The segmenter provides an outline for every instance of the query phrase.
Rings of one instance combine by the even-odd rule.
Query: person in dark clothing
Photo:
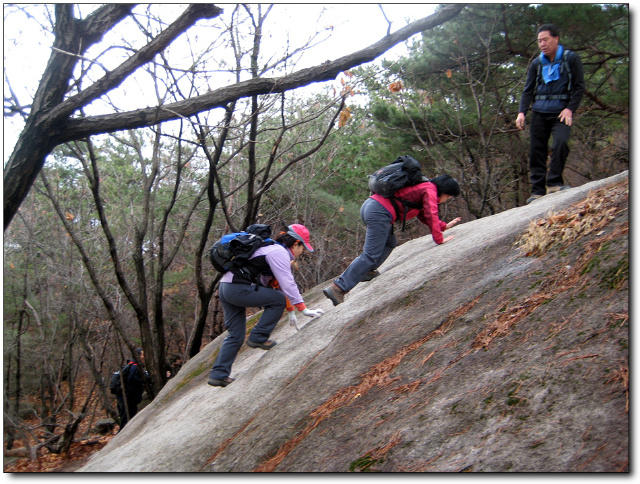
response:
[[[544,24],[538,30],[538,43],[541,53],[530,65],[521,99],[516,125],[521,131],[524,127],[525,117],[530,105],[532,109],[530,133],[530,179],[533,193],[526,203],[529,203],[549,193],[553,193],[569,187],[564,185],[563,172],[569,152],[568,145],[574,114],[579,107],[585,90],[584,73],[582,64],[578,55],[566,49],[559,42],[559,32],[554,24]],[[548,141],[553,136],[551,160],[547,171]]]
[[[323,290],[323,294],[336,306],[344,301],[344,295],[361,282],[370,280],[378,275],[377,269],[388,257],[397,245],[396,237],[393,232],[393,223],[402,219],[402,213],[398,214],[391,199],[373,193],[361,206],[361,217],[366,226],[366,233],[363,251],[333,283]],[[407,210],[406,220],[415,217],[430,228],[433,240],[437,244],[447,243],[454,236],[444,237],[442,233],[462,220],[458,217],[447,224],[439,219],[438,205],[460,194],[459,183],[449,175],[441,175],[428,181],[400,189],[393,196],[417,204],[422,208]]]
[[[141,402],[144,389],[144,370],[140,369],[136,361],[128,359],[125,365],[121,371],[121,380],[123,383],[123,392],[116,395],[118,412],[120,417],[120,427],[119,431],[137,414],[137,405]],[[144,364],[144,352],[140,347],[136,351],[139,361]]]

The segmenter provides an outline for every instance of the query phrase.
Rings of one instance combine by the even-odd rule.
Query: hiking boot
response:
[[[344,302],[344,298],[345,292],[334,283],[328,287],[323,290],[323,294],[332,301],[333,305],[336,306],[341,303]]]
[[[263,343],[258,343],[250,341],[252,340],[247,340],[246,344],[250,347],[253,348],[260,348],[265,350],[269,350],[277,344],[275,341],[268,340]]]
[[[559,191],[564,190],[571,188],[570,186],[563,185],[561,186],[551,186],[547,187],[547,192],[548,194],[555,193]]]
[[[534,201],[543,197],[544,195],[537,194],[533,194],[530,198],[526,200],[526,204],[528,204]]]
[[[228,385],[234,381],[235,380],[229,377],[224,378],[220,380],[221,379],[215,379],[211,378],[208,380],[208,384],[214,386],[226,387]]]
[[[371,280],[381,274],[376,270],[371,270],[373,271],[368,271],[364,276],[362,280],[362,282],[366,282],[371,281]]]

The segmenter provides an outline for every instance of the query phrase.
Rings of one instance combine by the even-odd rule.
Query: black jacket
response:
[[[540,56],[536,57],[529,68],[520,104],[519,111],[526,114],[529,108],[533,103],[532,110],[536,112],[547,113],[560,113],[563,109],[567,108],[574,112],[578,109],[585,91],[584,70],[579,56],[571,51],[565,50],[563,56],[569,69],[562,69],[561,78],[544,85],[539,74]],[[566,94],[566,99],[534,99],[539,95],[553,95],[558,96]]]
[[[137,364],[132,360],[128,360],[126,365],[121,372],[121,378],[123,378],[126,395],[129,401],[138,404],[142,399],[142,395],[144,391],[144,381],[143,376],[139,370]]]

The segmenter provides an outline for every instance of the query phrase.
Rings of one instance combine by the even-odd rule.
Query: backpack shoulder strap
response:
[[[254,249],[249,257],[244,260],[241,264],[233,266],[230,270],[234,275],[251,283],[257,285],[259,281],[260,275],[265,275],[269,276],[273,274],[268,269],[269,265],[259,257],[258,258],[252,257],[253,253],[260,248],[270,246],[276,244],[274,240],[270,238],[263,239],[258,236],[262,242]]]
[[[561,73],[566,70],[568,77],[568,81],[567,88],[566,92],[570,92],[572,87],[572,76],[570,66],[570,56],[575,56],[575,53],[568,49],[564,49],[560,60],[555,62],[560,62],[560,67]],[[542,62],[540,62],[539,55],[533,62],[537,62],[537,71],[536,82],[534,90],[534,95],[537,90],[538,86],[542,84]]]
[[[397,204],[398,202],[403,206],[402,215],[402,227],[401,231],[405,232],[406,216],[409,208],[418,209],[422,208],[422,204],[418,202],[414,202],[393,196],[390,199],[394,208],[396,212],[397,218],[400,214]]]
[[[563,51],[561,69],[566,69],[568,77],[567,91],[571,91],[572,87],[572,77],[570,65],[570,55],[575,56],[576,54],[571,51],[567,49]]]

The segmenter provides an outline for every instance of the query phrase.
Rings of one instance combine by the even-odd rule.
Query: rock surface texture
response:
[[[284,316],[272,336],[279,344],[268,352],[243,346],[231,372],[236,381],[224,388],[207,386],[208,373],[225,335],[216,339],[186,364],[150,405],[143,409],[117,436],[78,471],[83,472],[548,472],[629,472],[628,363],[628,173],[546,196],[526,206],[457,226],[446,233],[456,239],[437,247],[429,235],[399,246],[380,269],[381,276],[357,286],[337,308],[321,294],[324,283],[304,295],[309,307],[325,309],[324,316],[311,320],[298,315],[302,328],[296,333]],[[529,229],[528,254],[517,243]]]

